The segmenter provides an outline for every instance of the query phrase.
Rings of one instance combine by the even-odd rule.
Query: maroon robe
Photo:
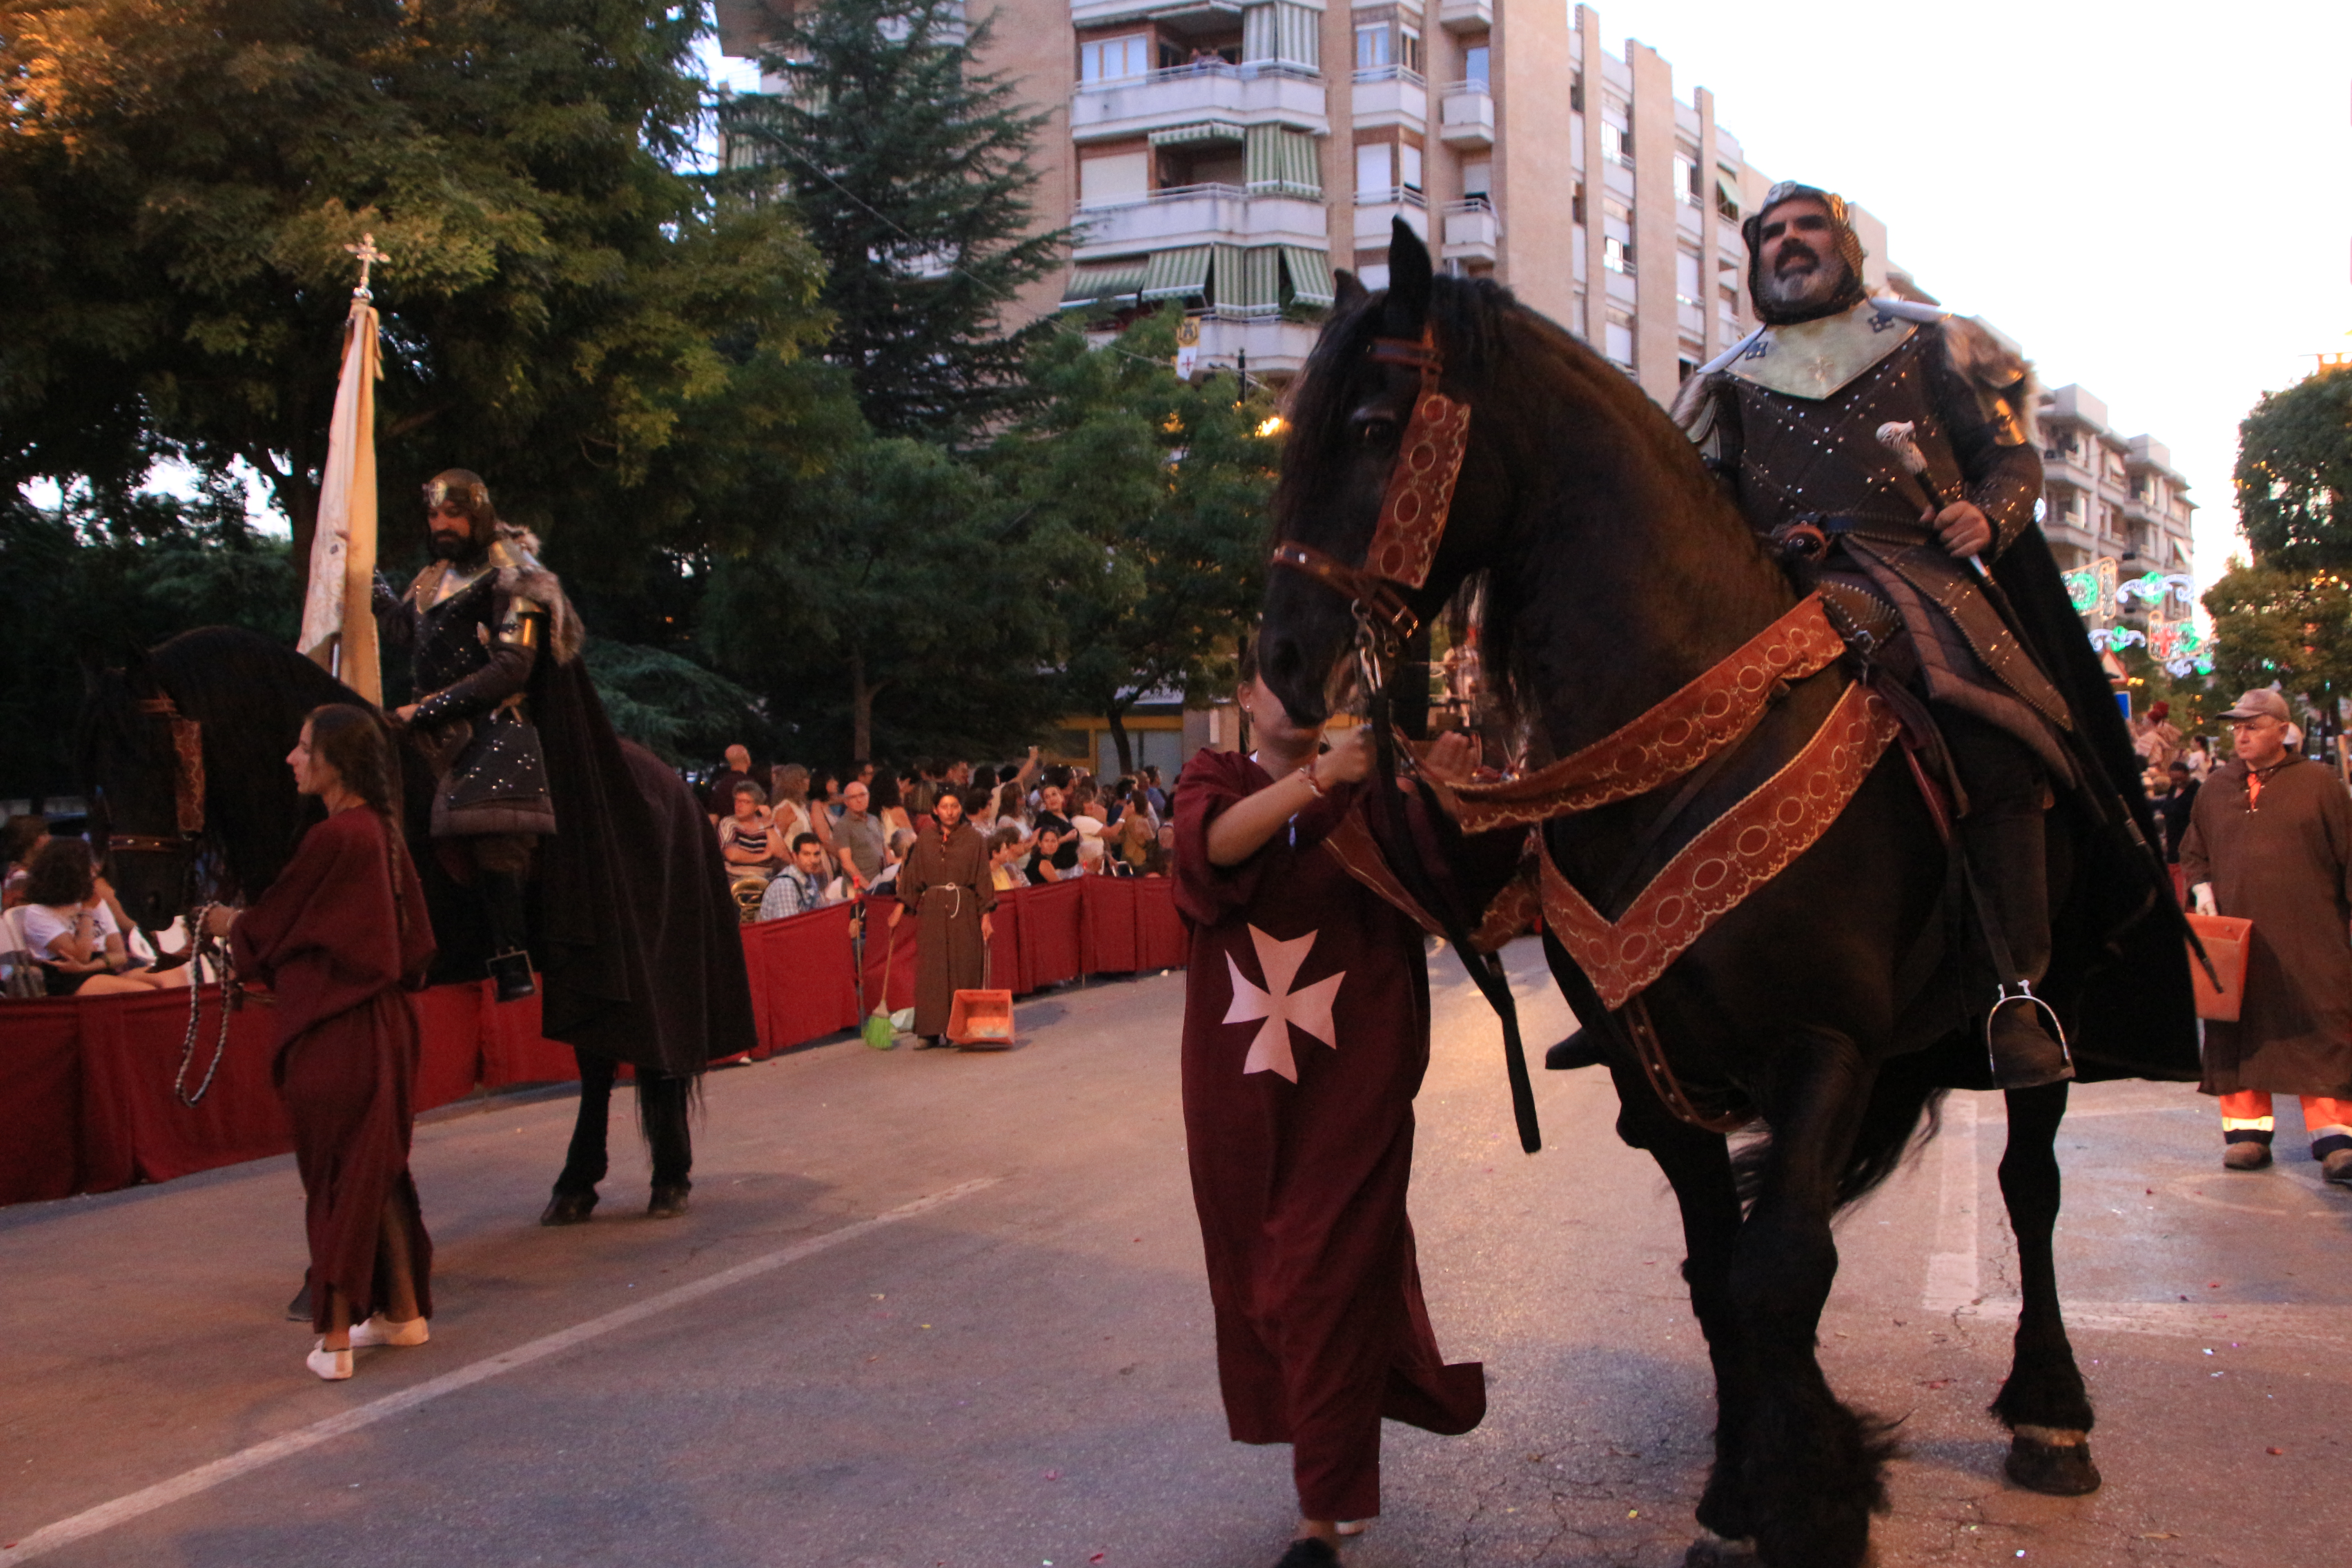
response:
[[[417,1301],[429,1317],[431,1250],[408,1163],[421,1035],[410,990],[421,986],[436,950],[420,882],[406,847],[364,806],[337,812],[308,831],[286,868],[231,929],[238,973],[268,982],[274,991],[280,1042],[272,1073],[291,1124],[306,1198],[314,1328],[329,1328],[330,1285],[344,1292],[354,1323],[385,1307],[381,1222],[387,1194],[405,1216]],[[392,878],[400,878],[402,908],[396,910]]]
[[[1356,792],[1332,791],[1242,866],[1218,868],[1207,858],[1207,827],[1221,811],[1273,782],[1258,764],[1238,754],[1202,752],[1185,768],[1175,791],[1175,899],[1192,938],[1181,1065],[1188,1150],[1215,1318],[1220,1378],[1232,1437],[1248,1443],[1291,1442],[1302,1514],[1310,1519],[1362,1520],[1379,1512],[1380,1423],[1384,1415],[1445,1435],[1475,1428],[1486,1410],[1483,1368],[1443,1363],[1423,1300],[1406,1204],[1414,1128],[1412,1105],[1429,1060],[1429,1004],[1422,931],[1351,877],[1321,843]]]

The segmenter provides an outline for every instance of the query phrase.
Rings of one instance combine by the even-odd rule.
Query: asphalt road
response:
[[[303,1268],[299,1184],[286,1158],[121,1194],[0,1213],[0,1565],[493,1564],[998,1568],[1270,1564],[1293,1521],[1287,1449],[1239,1447],[1224,1437],[1176,1096],[1180,975],[1070,989],[1019,1008],[1024,1048],[1002,1057],[830,1045],[709,1079],[690,1215],[646,1221],[643,1146],[616,1124],[616,1172],[593,1225],[546,1231],[534,1224],[573,1112],[568,1097],[501,1100],[421,1126],[415,1163],[438,1256],[431,1345],[362,1352],[352,1381],[322,1385],[301,1368],[308,1333],[279,1314]],[[2275,1169],[2226,1175],[2211,1105],[2183,1088],[2132,1084],[2081,1090],[2061,1140],[2069,1184],[2059,1253],[2076,1341],[2101,1414],[2093,1449],[2108,1484],[2083,1500],[2027,1495],[2000,1479],[2005,1436],[1982,1412],[2006,1366],[2012,1258],[1992,1179],[2003,1128],[1997,1097],[1956,1096],[1945,1138],[1840,1226],[1843,1268],[1821,1334],[1831,1379],[1850,1400],[1904,1420],[1881,1563],[2333,1564],[2350,1561],[2351,1194],[2322,1184],[2286,1109]],[[1486,1362],[1491,1412],[1479,1432],[1449,1440],[1390,1427],[1384,1514],[1347,1556],[1353,1568],[1444,1563],[1675,1564],[1688,1542],[1714,1416],[1703,1351],[1679,1285],[1679,1227],[1655,1166],[1615,1142],[1601,1074],[1538,1075],[1548,1151],[1517,1152],[1492,1021],[1449,959],[1439,959],[1437,1056],[1422,1100],[1414,1211],[1431,1310],[1448,1357]],[[1514,955],[1537,1041],[1569,1026],[1526,943]]]

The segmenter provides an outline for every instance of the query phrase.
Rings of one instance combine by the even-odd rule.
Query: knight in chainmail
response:
[[[537,560],[531,536],[499,521],[483,480],[469,471],[453,468],[435,478],[425,489],[432,559],[403,595],[378,577],[375,607],[385,645],[410,648],[415,700],[396,711],[436,767],[430,832],[446,865],[480,898],[493,951],[488,965],[500,1002],[533,994],[525,890],[537,839],[556,831],[545,762],[526,699],[537,661],[555,645],[579,640],[560,583]]]
[[[2036,391],[2027,364],[1979,323],[1918,302],[1864,295],[1862,247],[1838,195],[1784,181],[1743,224],[1759,330],[1690,377],[1675,411],[1734,500],[1804,586],[1821,590],[1834,623],[1928,702],[1958,779],[1958,836],[1989,929],[2008,946],[2013,979],[2040,982],[2052,948],[2043,815],[2052,789],[2076,778],[2069,705],[2003,616],[1979,574],[2032,528],[2043,477],[2031,426]],[[1994,1079],[2000,1088],[2023,1088],[2073,1077],[2073,1067],[2033,1005],[1996,1005],[1990,1032]],[[1909,448],[1880,433],[1889,425],[1909,425]]]

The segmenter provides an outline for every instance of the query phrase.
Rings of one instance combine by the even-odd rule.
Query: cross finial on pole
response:
[[[360,279],[353,292],[354,298],[362,300],[373,300],[369,285],[372,264],[388,260],[387,255],[375,247],[372,233],[363,233],[361,242],[356,245],[347,245],[343,247],[359,260],[361,269]]]

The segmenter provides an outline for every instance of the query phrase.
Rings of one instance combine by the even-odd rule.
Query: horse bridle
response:
[[[205,781],[200,721],[183,716],[169,695],[140,700],[134,705],[142,715],[164,721],[168,725],[173,762],[174,835],[107,832],[106,848],[115,853],[175,853],[184,851],[205,826]]]
[[[1446,528],[1456,484],[1466,451],[1472,406],[1438,390],[1444,363],[1432,330],[1426,327],[1419,339],[1375,338],[1368,353],[1373,363],[1419,370],[1421,384],[1384,494],[1378,522],[1360,565],[1349,565],[1312,546],[1288,540],[1276,542],[1269,563],[1306,574],[1349,599],[1357,619],[1359,656],[1391,658],[1421,627],[1405,595],[1424,587]]]

